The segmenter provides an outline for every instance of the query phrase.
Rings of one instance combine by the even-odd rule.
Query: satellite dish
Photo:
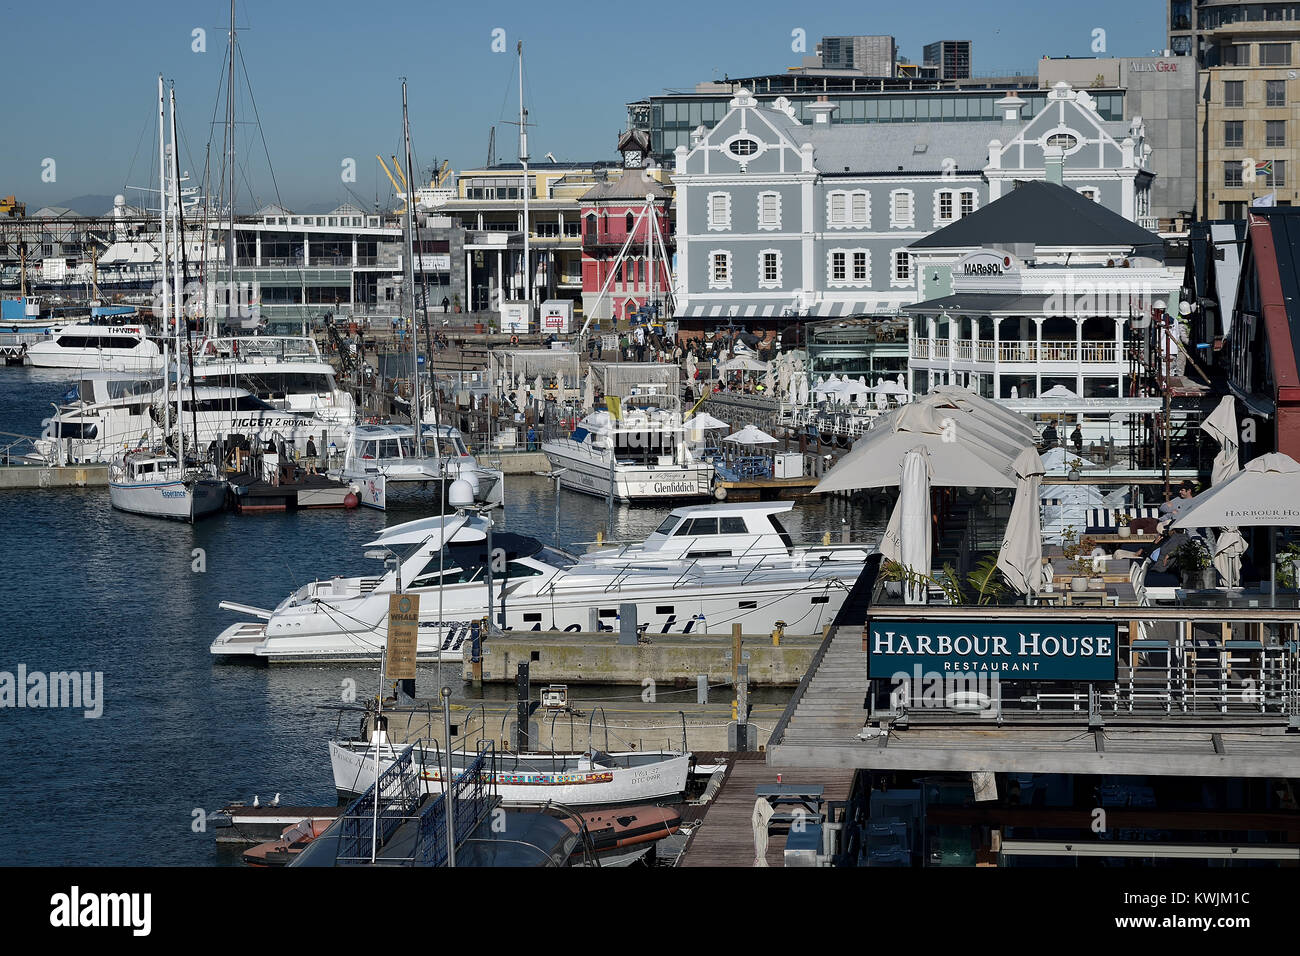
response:
[[[464,479],[457,479],[448,487],[448,501],[451,506],[458,509],[474,506],[474,489],[472,484]]]

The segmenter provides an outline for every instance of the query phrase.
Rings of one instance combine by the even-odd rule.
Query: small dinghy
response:
[[[671,808],[651,805],[605,810],[586,811],[579,814],[586,826],[595,852],[601,866],[627,866],[646,855],[655,842],[677,832],[681,825],[680,815]],[[578,833],[578,822],[569,818],[563,821],[573,832]]]
[[[252,866],[285,866],[334,823],[334,818],[321,818],[317,819],[306,819],[284,829],[279,839],[259,844],[244,852],[242,858],[245,864]]]

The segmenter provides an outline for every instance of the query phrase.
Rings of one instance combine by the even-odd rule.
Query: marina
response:
[[[348,30],[326,5],[308,26],[263,0],[223,0],[191,27],[177,11],[71,12],[54,53],[63,69],[14,100],[16,160],[0,170],[0,575],[1,865],[28,868],[14,922],[147,934],[236,893],[221,933],[280,944],[390,937],[413,867],[457,869],[474,918],[475,869],[625,869],[591,894],[579,874],[532,881],[506,905],[534,921],[573,911],[616,931],[639,878],[676,893],[713,868],[890,869],[888,900],[940,901],[946,943],[967,925],[1051,939],[1131,928],[1257,929],[1284,924],[1284,872],[1300,867],[1300,193],[1286,182],[1289,69],[1300,48],[1293,15],[1246,4],[1172,0],[1166,37],[1112,29],[1113,52],[1062,12],[1074,45],[998,72],[993,61],[1068,43],[1024,16],[979,29],[978,71],[969,41],[905,34],[903,24],[963,22],[957,9],[873,12],[882,33],[807,37],[802,25],[746,68],[736,40],[783,22],[773,5],[649,17],[614,8],[536,22],[509,9],[491,29],[459,10],[369,9]],[[837,898],[728,880],[694,915],[715,917],[730,895],[770,904],[743,923],[760,930],[831,915]],[[586,47],[655,51],[580,91],[565,70],[581,33]],[[52,47],[48,12],[15,12],[19,75],[36,75],[30,46]],[[95,80],[94,110],[67,95],[106,47],[117,57]],[[338,883],[339,868],[394,870],[387,886]],[[888,911],[915,946],[928,925]],[[251,870],[284,870],[250,893]],[[327,67],[356,46],[355,70]],[[350,910],[321,912],[342,891]]]

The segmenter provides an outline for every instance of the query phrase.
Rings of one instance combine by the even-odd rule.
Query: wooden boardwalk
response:
[[[754,844],[752,822],[756,786],[776,783],[777,773],[781,774],[783,783],[821,784],[827,801],[847,799],[854,774],[852,770],[783,769],[769,766],[759,753],[734,760],[721,789],[706,809],[702,822],[687,845],[679,863],[682,867],[749,867],[754,865]],[[786,827],[776,826],[770,832],[766,857],[769,866],[782,867],[786,835]]]

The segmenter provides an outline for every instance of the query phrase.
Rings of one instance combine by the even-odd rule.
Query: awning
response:
[[[782,318],[811,320],[841,318],[853,316],[896,315],[900,308],[893,302],[882,300],[858,300],[820,303],[805,310],[799,310],[788,302],[740,303],[730,299],[695,299],[687,303],[681,304],[673,317],[677,319],[716,318],[720,319],[771,318]]]

